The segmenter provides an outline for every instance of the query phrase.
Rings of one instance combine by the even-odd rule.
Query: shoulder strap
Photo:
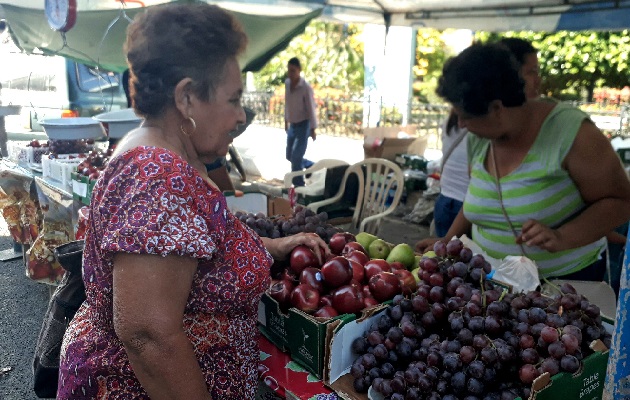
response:
[[[440,173],[441,175],[442,173],[445,165],[448,159],[451,155],[455,149],[467,135],[468,131],[466,131],[458,137],[444,154],[442,160],[442,165]]]

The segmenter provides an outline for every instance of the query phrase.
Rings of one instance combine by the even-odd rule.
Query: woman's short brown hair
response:
[[[148,8],[145,12],[138,14],[128,28],[125,49],[130,70],[130,93],[134,109],[140,115],[146,117],[156,117],[174,103],[173,92],[178,82],[187,77],[193,79],[193,91],[202,100],[206,101],[210,100],[223,77],[224,68],[228,60],[239,55],[245,48],[247,41],[246,35],[237,20],[228,12],[216,6],[202,3],[192,4],[170,4]]]

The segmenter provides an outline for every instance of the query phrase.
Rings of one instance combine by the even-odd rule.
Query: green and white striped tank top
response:
[[[587,119],[588,115],[573,107],[559,103],[548,115],[532,147],[519,167],[501,179],[501,187],[505,209],[517,233],[528,219],[535,219],[552,228],[558,227],[578,215],[586,206],[575,184],[561,164],[568,153],[583,120]],[[489,149],[490,141],[470,134],[468,140],[468,156],[471,169],[471,179],[463,207],[466,218],[473,224],[472,239],[490,256],[501,259],[509,255],[520,255],[521,251],[502,212],[494,178],[485,170],[484,161]],[[579,248],[553,253],[534,247],[524,246],[525,254],[537,263],[541,276],[560,276],[578,271],[597,261],[606,244],[606,238]]]

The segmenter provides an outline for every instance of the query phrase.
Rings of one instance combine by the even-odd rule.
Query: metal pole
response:
[[[630,228],[627,241],[625,255],[621,277],[619,296],[616,315],[615,329],[613,335],[603,396],[604,400],[621,400],[630,398],[630,319],[628,315],[630,296]]]

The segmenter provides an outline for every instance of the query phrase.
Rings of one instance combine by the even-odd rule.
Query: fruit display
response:
[[[530,397],[531,383],[542,374],[574,373],[581,368],[581,361],[591,353],[590,344],[599,338],[608,348],[612,338],[603,328],[598,307],[576,292],[572,286],[566,283],[559,287],[557,296],[549,297],[535,291],[513,295],[485,280],[489,265],[481,255],[475,255],[456,238],[446,244],[438,242],[429,256],[421,259],[416,274],[419,279],[418,289],[409,295],[395,295],[393,303],[363,335],[353,341],[352,350],[357,357],[351,367],[355,391],[365,393],[371,388],[388,400],[430,399],[503,400]]]
[[[67,140],[55,139],[48,140],[49,152],[54,155],[61,154],[86,154],[92,150],[94,145],[94,139]]]
[[[42,143],[35,139],[27,144],[27,159],[28,163],[35,164],[41,164],[41,160],[43,155],[48,153],[50,149],[48,142]]]
[[[392,247],[397,250],[389,263],[386,259],[371,259],[366,249],[358,242],[353,234],[346,232],[337,232],[330,237],[329,244],[331,255],[321,263],[315,253],[307,246],[297,246],[290,255],[287,266],[272,267],[272,276],[274,280],[269,290],[270,296],[276,300],[282,309],[293,307],[315,316],[328,318],[343,314],[355,314],[392,299],[399,294],[410,294],[416,291],[418,282],[410,270],[415,265],[415,257],[410,245]],[[388,249],[392,246],[384,242]],[[320,256],[326,253],[322,249]]]
[[[93,150],[88,153],[86,157],[77,167],[77,172],[82,175],[89,177],[89,179],[96,180],[104,169],[109,159],[115,148],[115,146],[111,146],[105,154],[97,150]]]
[[[328,214],[324,212],[316,214],[310,209],[297,205],[294,210],[294,214],[287,216],[276,216],[268,217],[262,213],[246,213],[242,211],[236,211],[234,214],[237,218],[255,231],[259,236],[263,237],[276,238],[288,236],[303,232],[317,233],[324,241],[328,243],[331,237],[341,230],[328,223]]]

